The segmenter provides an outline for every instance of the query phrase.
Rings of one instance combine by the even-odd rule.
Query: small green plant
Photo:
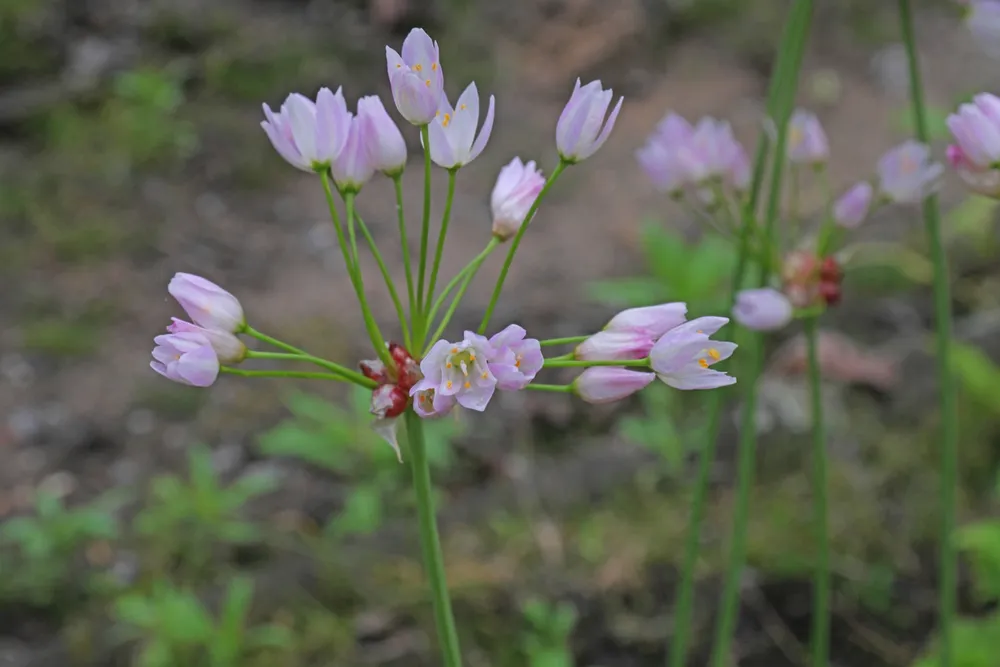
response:
[[[410,471],[408,466],[400,465],[395,454],[371,428],[371,417],[368,413],[372,392],[356,386],[351,393],[346,407],[341,407],[306,393],[294,393],[285,401],[293,416],[260,437],[260,449],[267,455],[295,458],[356,481],[341,511],[330,522],[326,530],[333,536],[370,533],[379,527],[391,501],[408,497],[406,490]],[[428,422],[425,432],[428,461],[434,469],[445,470],[451,465],[454,457],[451,443],[461,432],[461,424],[450,417]]]
[[[641,232],[641,244],[644,264],[649,275],[600,281],[589,284],[589,293],[595,300],[616,307],[627,307],[673,301],[684,301],[693,306],[697,304],[698,312],[689,313],[690,318],[710,312],[725,312],[728,308],[727,297],[730,280],[735,268],[737,253],[732,243],[715,235],[707,235],[695,243],[686,241],[680,233],[669,230],[659,221],[651,220],[644,223]]]
[[[0,599],[23,602],[36,607],[50,606],[61,599],[85,592],[94,581],[81,575],[79,571],[81,551],[90,543],[100,540],[112,540],[118,538],[119,528],[115,513],[123,500],[121,493],[108,494],[84,507],[68,509],[58,497],[40,492],[35,498],[35,516],[16,517],[0,525],[0,571],[8,574],[0,578]]]
[[[192,449],[189,455],[189,480],[184,480],[175,475],[161,475],[152,481],[150,503],[136,517],[135,528],[147,548],[147,561],[155,564],[161,571],[173,568],[196,577],[203,573],[211,564],[218,547],[253,544],[262,538],[259,527],[241,516],[241,510],[250,500],[274,490],[278,481],[271,475],[262,473],[245,476],[228,486],[222,485],[213,467],[210,451],[200,446]]]
[[[569,603],[551,603],[534,597],[522,605],[522,614],[529,628],[523,638],[523,648],[528,667],[571,667],[575,664],[570,646],[570,636],[577,620],[577,610]]]
[[[292,641],[287,629],[277,625],[250,626],[248,621],[253,595],[253,583],[246,577],[237,577],[230,581],[217,618],[212,615],[192,592],[176,588],[165,582],[158,582],[149,594],[135,593],[118,598],[114,606],[114,616],[120,624],[125,640],[137,642],[137,666],[142,667],[173,667],[178,664],[193,667],[235,667],[262,652],[285,649]]]

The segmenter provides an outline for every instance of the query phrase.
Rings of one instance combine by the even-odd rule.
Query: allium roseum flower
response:
[[[204,328],[176,318],[172,318],[172,324],[167,327],[168,332],[175,334],[188,333],[195,333],[200,334],[208,340],[215,352],[220,362],[226,364],[238,364],[246,358],[247,348],[237,336],[226,331]]]
[[[977,44],[989,56],[1000,59],[1000,1],[994,0],[970,0],[966,11],[965,22]]]
[[[350,116],[340,87],[335,94],[327,88],[322,88],[319,92],[315,103],[297,92],[288,96],[276,115],[267,104],[262,105],[266,120],[260,123],[276,151],[290,164],[304,171],[319,171],[328,168],[341,152],[346,142]]]
[[[780,329],[787,325],[791,320],[793,315],[793,307],[783,293],[770,288],[744,290],[738,293],[733,309],[733,317],[740,324],[749,329],[759,331],[772,331]]]
[[[433,388],[417,390],[413,396],[413,409],[420,416],[424,418],[432,418],[442,416],[450,412],[456,404],[455,396],[451,395],[445,395],[438,392]]]
[[[679,301],[651,306],[631,308],[620,312],[611,319],[604,327],[605,332],[621,332],[643,334],[653,339],[657,339],[671,329],[686,321],[687,304]]]
[[[213,384],[218,377],[220,366],[216,353],[208,339],[200,333],[187,332],[161,335],[154,338],[155,347],[152,352],[154,360],[149,364],[154,371],[177,383],[199,387],[207,387]]]
[[[858,228],[867,216],[873,199],[873,188],[869,182],[860,182],[853,186],[836,201],[833,208],[833,217],[835,222],[842,227],[852,229]]]
[[[983,170],[1000,166],[1000,98],[986,93],[974,95],[973,102],[960,105],[956,113],[951,114],[947,119],[947,125],[955,140],[967,160],[979,169]]]
[[[381,100],[377,95],[360,97],[357,107],[358,112],[357,117],[362,127],[371,167],[391,177],[399,175],[404,170],[407,160],[407,150],[405,141],[398,127],[388,114]]]
[[[487,363],[496,352],[485,337],[466,330],[464,340],[454,343],[442,340],[435,343],[419,365],[425,377],[410,390],[412,397],[419,392],[434,389],[435,395],[453,396],[460,406],[483,412],[495,392],[497,380]]]
[[[967,159],[961,148],[954,144],[947,148],[947,159],[949,163],[965,184],[971,191],[984,196],[995,198],[1000,198],[1000,169],[992,169],[980,170]]]
[[[368,125],[358,116],[352,116],[349,124],[348,137],[344,148],[331,165],[331,172],[334,182],[341,191],[356,193],[370,180],[375,171],[371,158],[369,147],[371,139],[368,135]]]
[[[723,372],[712,370],[711,365],[730,357],[737,345],[730,342],[710,340],[710,336],[727,323],[729,319],[722,317],[702,317],[685,323],[671,330],[658,340],[650,353],[650,365],[662,381],[673,388],[684,390],[696,390],[711,389],[734,384],[737,380]]]
[[[479,97],[477,87],[473,81],[458,98],[457,105],[453,109],[443,93],[440,99],[440,107],[429,127],[429,135],[431,159],[439,166],[449,169],[463,166],[471,162],[483,151],[492,131],[495,109],[495,98],[491,95],[484,123],[477,138],[476,131],[479,120]]]
[[[402,46],[402,56],[387,45],[386,50],[387,68],[394,102],[401,115],[409,122],[418,126],[430,124],[438,110],[443,93],[443,72],[440,61],[438,44],[430,38],[424,30],[417,28],[410,31]]]
[[[572,384],[573,391],[582,399],[588,403],[597,404],[606,403],[620,400],[648,386],[657,377],[654,373],[634,371],[619,367],[590,367],[583,371]]]
[[[611,331],[605,330],[592,335],[579,344],[573,353],[577,360],[598,361],[631,360],[642,359],[648,356],[656,341],[656,337],[641,332],[621,331]]]
[[[245,316],[241,304],[232,294],[204,278],[189,273],[176,273],[168,285],[168,291],[178,302],[194,323],[203,328],[235,333],[242,331],[246,326]]]
[[[526,330],[515,324],[511,324],[503,330],[491,337],[489,343],[494,351],[488,362],[488,367],[496,378],[498,388],[502,390],[521,390],[531,382],[543,366],[544,360],[539,340],[526,338]]]
[[[897,203],[918,203],[934,192],[943,169],[942,165],[931,160],[930,151],[927,146],[914,140],[909,140],[885,153],[878,163],[880,191],[888,200]]]
[[[586,159],[595,153],[605,142],[614,126],[623,101],[621,96],[605,122],[605,116],[613,95],[612,89],[604,90],[599,80],[590,82],[583,87],[577,78],[574,89],[557,122],[556,135],[556,143],[560,157],[566,162],[573,163]]]
[[[710,179],[719,179],[722,183],[739,191],[746,189],[750,179],[750,165],[748,156],[742,146],[734,137],[731,126],[726,122],[709,117],[702,118],[693,128],[686,120],[671,112],[659,124],[644,146],[637,154],[638,160],[655,185],[674,196],[679,196],[685,189],[703,187]]]
[[[826,135],[817,117],[812,113],[802,110],[796,110],[790,119],[788,131],[788,146],[787,150],[788,158],[792,163],[815,165],[825,163],[829,156],[829,147]]]
[[[534,161],[523,163],[519,157],[515,157],[511,162],[501,169],[491,195],[491,207],[493,220],[492,233],[501,240],[506,240],[515,235],[523,223],[528,222],[525,218],[544,186],[545,180],[540,170],[537,169]]]

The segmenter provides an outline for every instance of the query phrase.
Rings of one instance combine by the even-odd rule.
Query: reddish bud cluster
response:
[[[409,391],[422,377],[419,364],[404,347],[396,343],[389,343],[389,352],[394,366],[388,367],[380,360],[364,360],[358,363],[362,374],[379,384],[373,391],[370,412],[380,419],[386,419],[398,417],[403,413],[409,404]]]
[[[823,261],[820,267],[819,276],[819,294],[827,306],[836,305],[840,301],[842,294],[841,288],[842,272],[838,263],[832,256],[828,256]]]
[[[790,301],[796,308],[808,308],[821,302],[829,306],[836,305],[841,299],[842,270],[832,255],[821,260],[809,251],[795,251],[786,258],[782,272],[783,290]]]

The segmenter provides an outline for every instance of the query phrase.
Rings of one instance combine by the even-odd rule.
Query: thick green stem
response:
[[[423,205],[421,229],[419,265],[416,292],[417,292],[416,309],[414,318],[417,323],[414,329],[414,338],[418,341],[422,340],[429,323],[424,316],[423,308],[429,233],[431,201],[431,161],[429,131],[429,126],[420,126],[420,131],[425,159]]]
[[[591,337],[590,335],[582,335],[584,336],[579,336],[547,339],[539,341],[541,346],[554,346],[559,345],[579,343]]]
[[[445,244],[448,229],[450,221],[455,191],[457,167],[448,170],[448,185],[446,201],[437,243],[426,296],[426,303],[422,306],[425,313],[429,309],[434,298],[434,293]]]
[[[348,246],[336,207],[330,182],[330,174],[323,171],[320,175],[327,202],[344,260],[361,309],[365,327],[377,355],[386,365],[391,367],[393,363],[386,347],[385,343],[367,303],[364,293],[363,277],[359,266],[354,263],[351,256],[351,250]],[[353,195],[348,194],[345,198],[349,227],[353,226]]]
[[[745,561],[750,499],[754,477],[756,453],[756,396],[758,379],[763,369],[764,357],[763,337],[759,334],[752,334],[749,348],[750,368],[746,378],[744,400],[742,408],[737,471],[737,484],[729,558],[710,663],[712,667],[726,667],[730,662],[730,649],[735,631],[740,599],[740,585]],[[777,138],[771,167],[770,188],[763,238],[765,250],[772,248],[776,225],[780,211],[788,122],[792,112],[802,59],[811,21],[813,6],[812,0],[795,0],[787,23],[781,51],[787,50],[787,64],[782,63],[777,74],[780,78],[773,115],[777,126]],[[771,272],[770,262],[765,262],[760,266],[759,286],[764,287],[769,284]]]
[[[599,366],[622,367],[648,367],[650,363],[649,357],[641,359],[617,360],[585,360],[554,358],[548,358],[543,360],[543,368],[549,368],[579,367],[583,368]]]
[[[433,496],[433,488],[425,445],[422,420],[411,408],[405,414],[411,467],[417,508],[419,529],[424,563],[430,587],[437,631],[445,667],[461,667],[462,663],[458,637],[448,591],[442,552],[437,526]]]
[[[813,464],[814,522],[817,557],[815,561],[811,642],[812,667],[826,667],[829,660],[830,613],[830,591],[831,585],[830,562],[830,541],[828,525],[828,489],[827,454],[822,404],[821,379],[818,350],[818,319],[814,317],[805,321],[805,333],[807,341],[808,373],[812,414]]]
[[[415,295],[407,232],[406,231],[401,178],[401,174],[396,174],[393,179],[396,201],[397,215],[403,263],[406,276],[407,285],[408,307],[411,319],[415,316]]]
[[[956,401],[956,388],[951,361],[952,320],[948,262],[940,231],[940,212],[936,196],[929,196],[923,202],[923,212],[934,272],[933,290],[936,328],[936,349],[941,418],[940,444],[941,500],[941,535],[939,619],[940,633],[940,667],[951,667],[954,663],[954,625],[957,605],[958,561],[955,539],[957,514],[958,450],[958,421]],[[902,36],[908,59],[911,97],[917,138],[924,143],[929,143],[929,136],[922,81],[919,66],[910,0],[898,0]]]
[[[261,359],[296,362],[308,362],[331,371],[346,380],[370,388],[375,388],[376,383],[360,373],[336,363],[317,357],[303,353],[283,353],[247,351],[247,359]]]
[[[548,191],[562,172],[570,163],[561,160],[550,175],[536,199],[532,204],[521,225],[513,239],[503,265],[486,311],[478,329],[479,334],[484,335],[494,311],[515,254],[523,236],[532,220],[534,215]]]
[[[241,369],[227,367],[223,367],[219,370],[225,374],[246,377],[293,378],[308,379],[315,379],[335,381],[348,381],[344,377],[337,375],[325,373],[313,372],[283,371],[265,371]]]
[[[409,350],[411,346],[411,340],[407,318],[393,280],[385,263],[369,230],[361,217],[357,215],[358,225],[367,242],[384,280],[398,317],[404,341],[404,346]]]

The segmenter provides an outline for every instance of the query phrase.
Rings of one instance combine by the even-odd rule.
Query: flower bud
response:
[[[605,122],[605,116],[613,95],[613,91],[603,89],[600,81],[593,81],[582,87],[578,78],[574,89],[557,122],[556,141],[559,154],[563,161],[574,163],[593,155],[605,142],[613,128],[624,98],[620,98]]]
[[[203,335],[210,343],[218,358],[219,362],[231,365],[240,363],[246,358],[247,348],[238,337],[231,333],[220,330],[206,329],[176,318],[172,318],[172,324],[167,327],[168,332],[175,334],[186,333],[195,333]]]
[[[396,383],[403,390],[408,393],[413,386],[423,378],[419,365],[412,356],[403,346],[396,343],[389,343],[389,349],[390,355],[396,365]]]
[[[641,359],[647,357],[655,342],[654,338],[647,334],[625,331],[609,331],[605,330],[597,333],[583,341],[575,350],[575,358],[579,360],[628,360]]]
[[[657,377],[652,373],[629,370],[619,367],[592,367],[583,371],[572,384],[572,388],[575,394],[588,403],[597,404],[612,402],[623,399],[649,385]]]
[[[394,385],[385,384],[380,386],[373,390],[370,408],[370,413],[381,419],[389,419],[400,416],[406,409],[409,399],[407,392]]]
[[[390,381],[389,375],[385,366],[381,360],[376,359],[374,360],[363,360],[359,362],[359,367],[363,375],[379,384],[384,384]]]
[[[493,219],[492,233],[501,240],[506,240],[514,236],[523,224],[528,222],[525,218],[544,186],[545,180],[540,171],[536,169],[534,160],[524,164],[519,157],[515,157],[510,163],[501,169],[491,195],[491,207]]]
[[[833,217],[835,222],[842,227],[850,229],[857,228],[867,217],[873,196],[873,187],[867,182],[860,182],[852,187],[835,202],[833,210]]]
[[[374,169],[367,145],[370,141],[365,125],[359,117],[355,116],[351,120],[346,143],[343,150],[332,163],[331,172],[334,182],[341,191],[356,193],[370,180],[374,173]]]
[[[389,116],[380,98],[376,95],[359,98],[357,107],[358,115],[366,140],[369,159],[372,168],[391,177],[399,175],[404,170],[407,160],[407,150],[405,141],[398,127]]]
[[[177,272],[168,285],[168,291],[178,302],[194,323],[203,328],[233,333],[237,333],[245,329],[246,325],[244,312],[240,303],[233,295],[210,281],[195,275]]]
[[[817,165],[825,163],[829,156],[829,149],[827,137],[817,117],[813,114],[803,110],[796,110],[790,121],[788,131],[788,160],[795,164],[804,164]]]
[[[742,290],[737,296],[733,309],[733,317],[741,325],[749,329],[757,331],[773,331],[784,327],[792,320],[793,310],[791,303],[782,293],[770,288]]]
[[[687,307],[686,303],[680,302],[673,302],[651,306],[631,308],[620,312],[611,319],[604,328],[605,331],[627,332],[641,334],[657,339],[671,329],[683,323],[686,319]]]
[[[191,386],[208,387],[214,383],[219,374],[219,360],[209,340],[200,333],[192,332],[164,334],[153,339],[156,347],[152,351],[153,360],[150,365],[154,371],[175,382]]]

